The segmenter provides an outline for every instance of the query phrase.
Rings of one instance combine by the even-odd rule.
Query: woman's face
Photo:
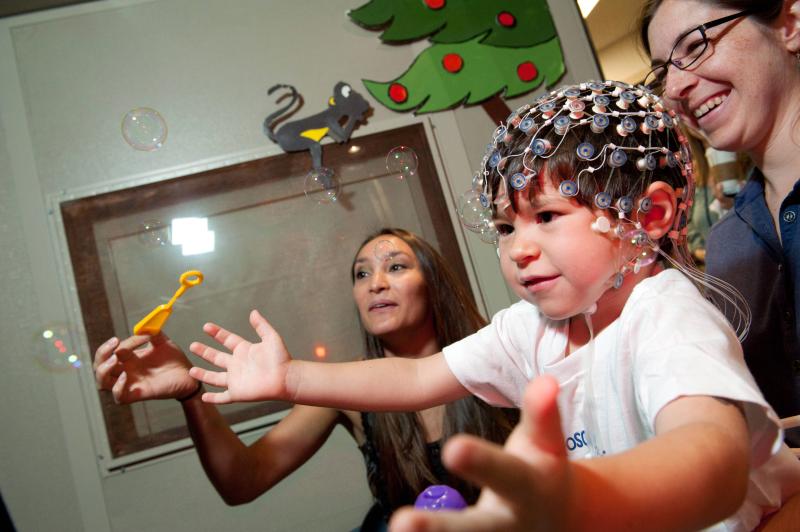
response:
[[[797,82],[789,65],[794,59],[784,43],[780,30],[759,24],[752,16],[744,16],[706,30],[710,46],[697,62],[683,71],[669,65],[664,95],[667,105],[682,115],[689,125],[703,132],[712,146],[720,150],[757,152],[766,150],[771,134],[786,112],[788,88]],[[737,12],[732,9],[709,2],[694,0],[665,0],[657,10],[648,28],[648,36],[653,64],[659,64],[667,60],[676,41],[682,34],[700,25]]]
[[[391,235],[380,235],[366,244],[359,252],[354,263],[354,273],[353,296],[358,308],[362,323],[366,331],[382,339],[395,341],[405,335],[431,330],[432,318],[429,308],[428,295],[425,278],[412,248],[401,239]]]

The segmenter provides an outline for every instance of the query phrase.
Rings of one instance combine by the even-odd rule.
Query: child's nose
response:
[[[511,260],[521,266],[523,266],[529,262],[538,258],[541,254],[541,249],[539,245],[530,234],[515,233],[514,238],[509,251],[509,256]]]

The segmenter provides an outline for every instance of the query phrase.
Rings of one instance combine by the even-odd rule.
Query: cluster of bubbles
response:
[[[331,168],[320,166],[322,167],[312,169],[306,176],[304,182],[304,192],[307,197],[315,201],[319,204],[327,204],[336,202],[341,190],[341,182]]]
[[[336,202],[341,192],[341,182],[332,169],[322,166],[308,172],[304,181],[304,195],[319,204],[328,204]],[[391,149],[386,158],[386,166],[388,171],[400,180],[406,179],[415,175],[418,167],[418,159],[414,149],[404,146],[399,146]]]
[[[123,118],[121,127],[123,137],[128,144],[135,149],[143,151],[154,151],[162,147],[167,137],[167,126],[164,119],[159,112],[151,108],[141,107],[129,111]]]
[[[69,327],[63,324],[52,324],[44,327],[36,336],[36,342],[38,346],[35,353],[34,358],[37,363],[44,368],[51,371],[65,371],[80,368],[82,364],[80,357],[69,345],[71,336]]]
[[[374,254],[377,259],[382,262],[390,259],[396,251],[395,247],[392,241],[387,239],[385,239],[377,242],[374,247]]]
[[[475,233],[486,243],[495,244],[497,241],[498,234],[492,219],[491,205],[488,197],[484,192],[484,176],[480,173],[476,173],[473,179],[471,188],[461,195],[458,206],[458,213],[464,227],[469,230]]]
[[[138,239],[142,245],[148,248],[156,248],[167,245],[169,242],[169,227],[160,221],[154,219],[150,219],[141,223]]]
[[[398,146],[391,149],[387,155],[386,160],[386,165],[387,169],[391,174],[396,176],[400,181],[411,177],[415,175],[418,167],[418,158],[415,152],[412,148],[405,146]]]

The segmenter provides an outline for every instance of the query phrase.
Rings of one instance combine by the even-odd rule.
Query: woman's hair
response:
[[[429,485],[442,482],[435,474],[428,459],[426,435],[417,412],[375,413],[374,444],[379,460],[380,478],[369,478],[373,494],[385,493],[392,509],[408,504],[413,504],[418,494]],[[438,345],[443,348],[473,333],[486,324],[470,295],[440,254],[427,242],[411,232],[396,228],[383,228],[368,236],[360,246],[359,251],[369,242],[381,236],[393,236],[405,242],[413,251],[424,277]],[[497,443],[502,443],[514,427],[517,413],[491,407],[471,396],[445,405],[442,441],[457,433],[469,433]],[[379,338],[365,330],[362,323],[368,359],[385,357],[383,346]],[[469,502],[476,500],[478,489],[453,476],[447,479],[449,484],[460,491]]]
[[[766,25],[775,20],[779,15],[783,6],[783,0],[700,0],[708,3],[730,8],[737,11],[741,11],[753,8],[754,12],[752,15],[754,19]],[[663,2],[663,0],[647,0],[643,7],[639,22],[640,41],[647,54],[651,55],[651,49],[648,37],[648,32],[650,24],[656,12]]]

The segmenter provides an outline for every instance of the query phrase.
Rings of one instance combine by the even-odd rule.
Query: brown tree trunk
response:
[[[505,124],[512,111],[507,105],[505,101],[501,98],[499,94],[497,94],[482,102],[481,105],[495,125]]]

